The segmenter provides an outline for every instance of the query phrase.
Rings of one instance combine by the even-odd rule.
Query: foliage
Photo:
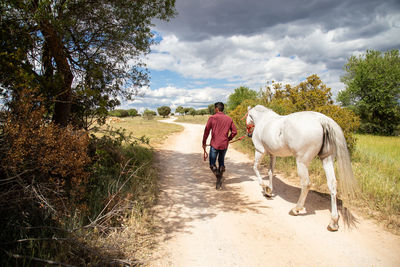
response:
[[[248,87],[241,86],[241,87],[235,89],[234,93],[230,95],[229,95],[227,103],[227,111],[231,111],[233,110],[245,100],[256,100],[257,98],[257,92],[248,88]]]
[[[167,106],[162,106],[158,108],[157,109],[158,113],[161,117],[162,115],[164,119],[166,117],[171,113],[171,108]]]
[[[208,109],[200,109],[196,111],[196,115],[203,115],[201,116],[209,114],[208,111]]]
[[[1,266],[8,261],[9,257],[3,257],[6,250],[34,256],[41,253],[57,253],[57,244],[50,238],[56,234],[52,229],[66,228],[75,214],[85,215],[89,209],[85,201],[90,175],[86,167],[92,162],[87,153],[89,139],[87,134],[83,131],[76,131],[70,127],[62,128],[52,122],[47,121],[44,116],[45,112],[42,99],[36,96],[36,93],[29,90],[22,90],[18,96],[18,101],[11,110],[4,110],[4,120],[1,125],[0,146],[1,153],[0,164],[0,193],[2,197],[0,201],[0,222],[4,227],[0,233]],[[66,236],[67,230],[57,231],[56,236],[62,238]],[[39,240],[37,246],[35,241],[18,243],[20,239],[25,240],[30,238]]]
[[[97,265],[102,266],[112,265],[111,260],[121,258],[121,252],[124,248],[116,246],[111,251],[108,243],[99,244],[100,237],[109,235],[111,227],[119,227],[128,220],[130,216],[141,217],[155,200],[156,190],[156,177],[150,165],[152,161],[152,150],[140,145],[149,143],[146,137],[135,138],[121,130],[106,129],[100,137],[90,136],[83,130],[76,131],[70,127],[60,127],[46,118],[42,99],[34,92],[23,90],[18,97],[19,101],[12,109],[3,111],[0,132],[0,193],[2,197],[0,201],[0,222],[2,226],[0,233],[0,266],[35,266],[47,260],[79,266]],[[134,260],[135,255],[130,253],[128,262]]]
[[[235,122],[240,128],[245,129],[245,122],[241,119],[247,111],[247,106],[254,106],[257,104],[262,104],[280,114],[285,115],[295,112],[302,111],[315,111],[320,112],[334,119],[339,125],[343,129],[349,149],[351,152],[355,144],[355,140],[352,133],[359,127],[359,119],[351,110],[334,105],[332,99],[330,90],[320,79],[317,75],[311,75],[303,82],[296,86],[287,85],[283,86],[279,83],[274,83],[266,86],[265,90],[260,92],[260,97],[254,100],[250,100],[244,101],[239,105],[230,113]]]
[[[136,109],[130,109],[126,110],[122,109],[114,109],[116,110],[108,111],[108,115],[110,116],[119,117],[125,117],[132,116],[130,117],[138,116],[138,113]]]
[[[214,104],[210,104],[210,106],[209,104],[207,108],[208,110],[208,114],[213,115],[215,114],[215,108]]]
[[[157,114],[156,112],[148,109],[146,109],[143,113],[143,118],[148,120],[152,120]]]
[[[183,114],[184,112],[184,108],[182,106],[178,106],[175,111],[176,113]]]
[[[195,116],[197,113],[195,109],[193,108],[189,108],[189,109],[188,113],[193,116]]]
[[[129,116],[134,117],[139,115],[137,110],[135,109],[129,109],[128,111],[127,109]]]
[[[54,199],[54,203],[46,203],[38,194],[36,201],[47,208],[58,211],[65,204],[73,209],[77,208],[85,192],[88,174],[84,167],[91,161],[87,154],[88,136],[84,131],[75,131],[71,127],[61,128],[53,123],[45,120],[43,107],[41,99],[35,98],[32,92],[25,90],[20,93],[18,104],[14,106],[13,111],[5,111],[5,122],[1,126],[1,142],[2,146],[1,169],[6,177],[13,177],[12,182],[22,186],[31,185],[33,190],[38,189],[43,197]],[[59,219],[66,214],[57,212],[55,219]]]
[[[93,1],[18,1],[6,0],[1,6],[1,31],[2,37],[0,59],[0,82],[2,93],[13,101],[17,92],[23,88],[39,88],[39,92],[44,98],[45,115],[52,118],[56,123],[65,126],[70,122],[87,129],[88,116],[103,118],[107,115],[107,110],[119,105],[118,96],[130,99],[136,94],[136,89],[148,83],[148,76],[140,57],[149,52],[151,46],[157,41],[151,29],[153,19],[167,20],[175,15],[174,0],[157,0],[139,1],[115,0],[103,2]]]
[[[352,107],[361,118],[362,124],[360,129],[362,132],[389,135],[395,134],[400,122],[400,63],[399,50],[394,50],[383,53],[378,51],[371,50],[367,50],[366,54],[358,56],[351,56],[344,68],[346,73],[342,78],[342,82],[346,83],[346,89],[338,94],[338,100],[342,105]]]

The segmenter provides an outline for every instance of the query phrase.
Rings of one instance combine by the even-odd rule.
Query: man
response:
[[[206,148],[206,141],[208,137],[211,129],[212,130],[209,157],[210,168],[217,177],[217,189],[222,185],[218,185],[221,181],[222,175],[225,170],[224,160],[229,143],[237,134],[237,130],[231,118],[223,113],[224,105],[221,101],[214,104],[215,110],[215,114],[209,118],[205,128],[203,138],[202,144],[204,151]],[[217,157],[218,159],[219,166],[217,169],[216,163]]]

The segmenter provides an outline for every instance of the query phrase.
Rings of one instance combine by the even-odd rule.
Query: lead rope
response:
[[[203,148],[204,152],[203,157],[204,161],[206,161],[208,157],[208,152],[207,154],[206,149],[204,146]],[[239,138],[235,140],[233,140],[228,143],[231,143],[229,144],[234,143],[241,140],[247,136],[245,135],[244,135]],[[210,146],[210,144],[206,144],[206,147],[209,146]]]

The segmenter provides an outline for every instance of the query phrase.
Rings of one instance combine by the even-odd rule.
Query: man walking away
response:
[[[231,118],[223,113],[224,105],[221,101],[214,104],[215,110],[215,114],[209,118],[204,131],[203,139],[202,143],[203,149],[206,149],[206,141],[208,137],[211,129],[212,130],[209,157],[210,168],[217,178],[217,182],[216,187],[217,189],[221,188],[222,182],[222,176],[225,170],[224,160],[230,140],[232,140],[237,135],[237,130]],[[218,157],[218,162],[219,166],[217,169],[216,162]]]

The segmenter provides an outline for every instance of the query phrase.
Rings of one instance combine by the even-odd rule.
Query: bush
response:
[[[80,266],[96,265],[101,266],[111,265],[110,260],[120,256],[119,251],[98,243],[99,236],[107,236],[112,227],[120,227],[129,216],[141,216],[145,209],[155,201],[156,187],[154,170],[148,166],[152,161],[152,151],[138,144],[148,143],[147,138],[134,139],[120,130],[109,130],[100,137],[90,136],[86,132],[74,130],[70,127],[61,128],[44,119],[44,111],[40,97],[36,100],[33,92],[24,91],[10,110],[3,112],[4,119],[0,125],[0,192],[0,223],[2,227],[0,234],[0,266],[22,266],[37,265],[48,259]]]

